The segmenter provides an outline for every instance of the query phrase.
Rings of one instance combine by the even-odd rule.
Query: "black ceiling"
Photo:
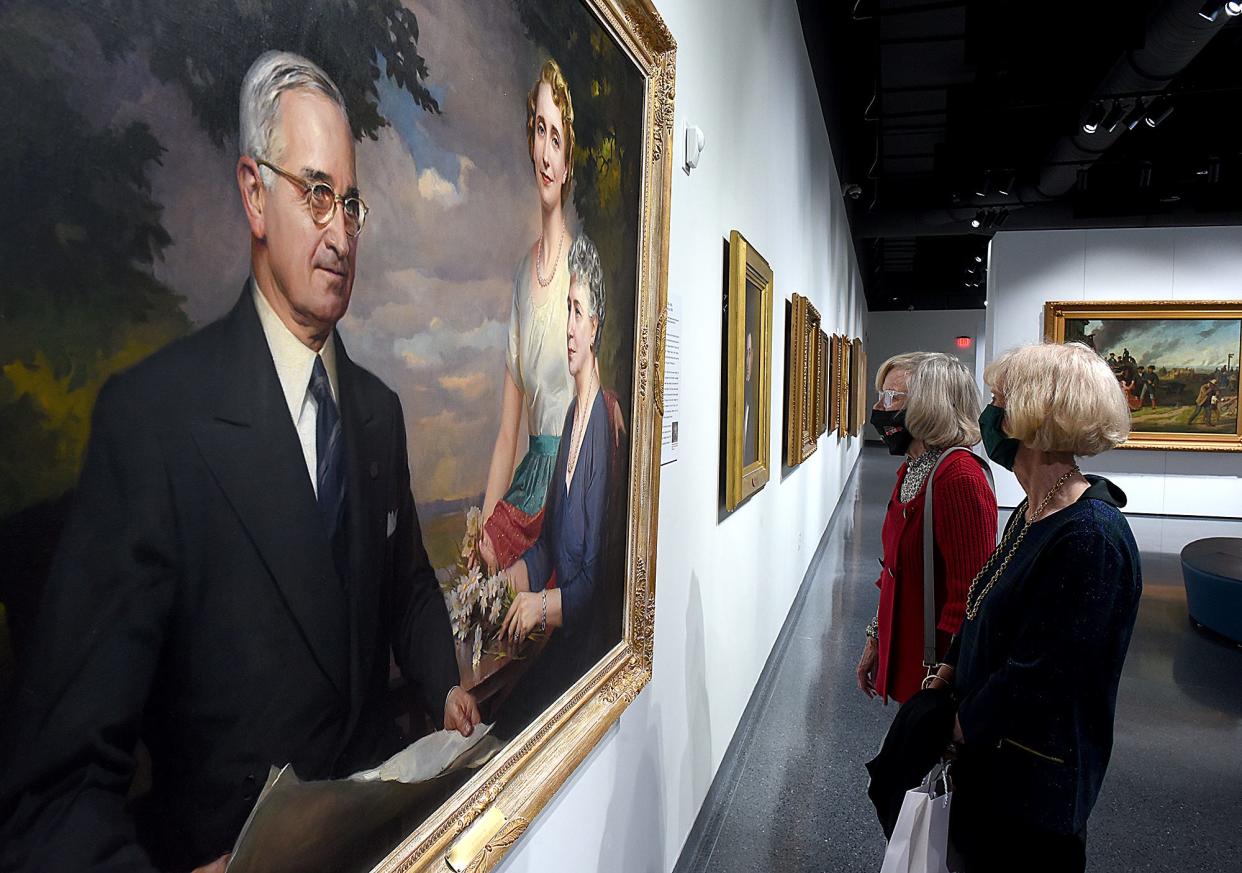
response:
[[[1137,0],[1133,2],[971,0],[799,0],[803,28],[843,189],[847,190],[847,207],[870,309],[982,308],[987,241],[996,230],[1242,224],[1242,80],[1242,13],[1242,4],[1196,0]]]

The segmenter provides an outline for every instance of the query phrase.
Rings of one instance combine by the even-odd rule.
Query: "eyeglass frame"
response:
[[[345,223],[346,234],[355,239],[361,234],[369,209],[363,199],[356,194],[348,197],[337,193],[331,185],[322,181],[309,181],[266,160],[255,158],[256,165],[270,169],[297,186],[301,189],[313,222],[319,227],[325,227],[334,219],[338,202],[343,207],[347,200],[357,200],[360,209],[356,232],[351,234],[348,229],[348,212],[344,213],[347,219]],[[314,211],[310,204],[313,189],[321,184],[332,194],[332,208],[322,222],[315,219]]]
[[[891,389],[882,389],[879,393],[877,402],[884,410],[890,410],[896,398],[908,396],[908,392]],[[886,402],[886,396],[889,398]]]

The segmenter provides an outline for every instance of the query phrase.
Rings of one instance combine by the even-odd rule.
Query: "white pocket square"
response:
[[[387,513],[386,526],[386,537],[390,538],[395,531],[397,522],[397,512],[394,510]]]

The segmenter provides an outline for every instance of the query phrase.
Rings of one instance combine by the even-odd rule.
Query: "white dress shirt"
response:
[[[317,460],[316,437],[317,404],[309,388],[310,381],[316,357],[321,358],[325,366],[334,400],[339,407],[339,391],[336,366],[334,337],[330,335],[318,354],[308,347],[288,329],[259,289],[256,281],[251,279],[255,305],[291,417],[297,431],[311,483],[317,498]]]

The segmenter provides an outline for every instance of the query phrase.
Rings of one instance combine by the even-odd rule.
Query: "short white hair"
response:
[[[891,357],[882,364],[877,374],[876,389],[882,392],[885,379],[891,371],[905,373],[907,378],[906,427],[912,436],[935,448],[947,448],[955,446],[972,446],[980,440],[978,420],[981,411],[979,393],[971,373],[960,360],[948,354],[932,352],[912,352]]]
[[[983,379],[993,391],[1003,395],[1005,405],[1004,428],[1009,435],[1038,451],[1071,453],[1076,456],[1092,456],[1122,443],[1130,433],[1130,414],[1124,393],[1111,369],[1098,353],[1083,344],[1075,342],[1066,344],[1045,343],[1020,347],[1007,352],[986,367]]]
[[[286,91],[309,90],[326,96],[336,104],[347,119],[348,115],[343,97],[337,86],[321,68],[306,58],[290,52],[269,50],[258,57],[247,72],[241,85],[239,122],[241,154],[279,164],[284,146],[279,137],[280,98]],[[274,184],[274,173],[261,166],[261,176],[267,188]]]

